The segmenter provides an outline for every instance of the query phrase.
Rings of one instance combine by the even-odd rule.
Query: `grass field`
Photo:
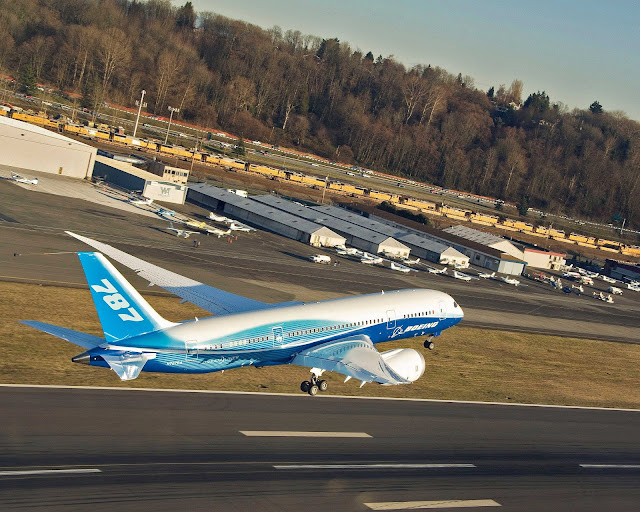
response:
[[[640,346],[588,340],[465,328],[461,326],[449,330],[436,340],[436,350],[425,353],[427,369],[423,377],[409,386],[385,387],[370,383],[361,388],[354,380],[345,384],[339,374],[325,374],[330,386],[330,394],[508,402],[640,408]],[[309,375],[304,367],[284,366],[260,369],[249,368],[204,375],[179,375],[144,373],[135,381],[121,382],[111,370],[70,363],[70,358],[82,352],[81,348],[18,323],[22,319],[38,320],[101,336],[100,325],[88,290],[7,282],[0,282],[0,383],[78,385],[284,392],[298,392],[299,383]],[[190,304],[180,304],[177,298],[154,294],[145,297],[164,317],[175,321],[204,315],[202,311]],[[397,347],[411,347],[424,351],[420,340],[407,339],[377,346],[381,351]]]

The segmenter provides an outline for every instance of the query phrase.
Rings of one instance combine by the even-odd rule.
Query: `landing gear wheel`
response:
[[[323,392],[327,390],[328,386],[328,382],[325,380],[319,380],[317,383],[319,390]]]
[[[310,386],[311,388],[311,383],[308,381],[303,381],[301,384],[300,388],[302,392],[309,392]]]
[[[318,386],[314,384],[315,385],[311,385],[308,390],[309,395],[314,396],[318,394],[319,390]]]
[[[426,340],[424,343],[424,347],[430,350],[433,350],[435,346],[433,342],[429,340]]]

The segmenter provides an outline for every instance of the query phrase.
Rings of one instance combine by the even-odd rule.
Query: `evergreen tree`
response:
[[[528,198],[526,195],[522,195],[520,201],[517,205],[517,208],[520,215],[524,217],[528,214],[529,204]]]
[[[246,152],[246,150],[244,141],[243,136],[239,137],[233,149],[233,153],[238,156],[245,156]]]
[[[495,91],[493,86],[491,86],[489,90],[487,92],[487,97],[492,100],[493,100],[494,96],[494,91]]]
[[[592,114],[599,114],[603,113],[603,109],[601,104],[597,101],[595,101],[589,106],[589,110],[590,110]]]
[[[181,7],[177,10],[176,17],[176,25],[179,27],[193,30],[195,26],[196,20],[196,13],[192,4],[189,0],[185,5]]]
[[[37,84],[36,83],[35,75],[33,69],[30,65],[23,68],[20,77],[20,91],[25,94],[32,95],[36,89]]]

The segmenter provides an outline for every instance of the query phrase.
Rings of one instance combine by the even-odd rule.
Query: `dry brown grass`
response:
[[[425,354],[427,372],[421,379],[409,386],[385,387],[370,384],[360,388],[352,381],[344,384],[341,375],[328,374],[331,394],[533,403],[640,408],[640,346],[579,339],[456,327],[445,332],[436,342],[436,350]],[[102,335],[89,290],[0,282],[0,383],[78,385],[285,392],[296,392],[300,381],[309,375],[303,367],[287,366],[259,369],[249,368],[204,375],[180,375],[144,373],[134,381],[123,383],[109,370],[70,363],[70,358],[81,352],[81,348],[17,323],[22,319],[38,320],[94,334]],[[164,316],[172,321],[204,315],[199,309],[172,297],[146,296],[147,300]],[[396,347],[412,347],[424,351],[418,339],[393,342],[379,346],[380,351]]]

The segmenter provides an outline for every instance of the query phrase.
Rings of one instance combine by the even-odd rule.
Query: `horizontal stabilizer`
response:
[[[20,321],[24,324],[75,344],[84,348],[90,350],[106,342],[104,339],[96,336],[81,332],[72,330],[49,324],[36,321]]]

